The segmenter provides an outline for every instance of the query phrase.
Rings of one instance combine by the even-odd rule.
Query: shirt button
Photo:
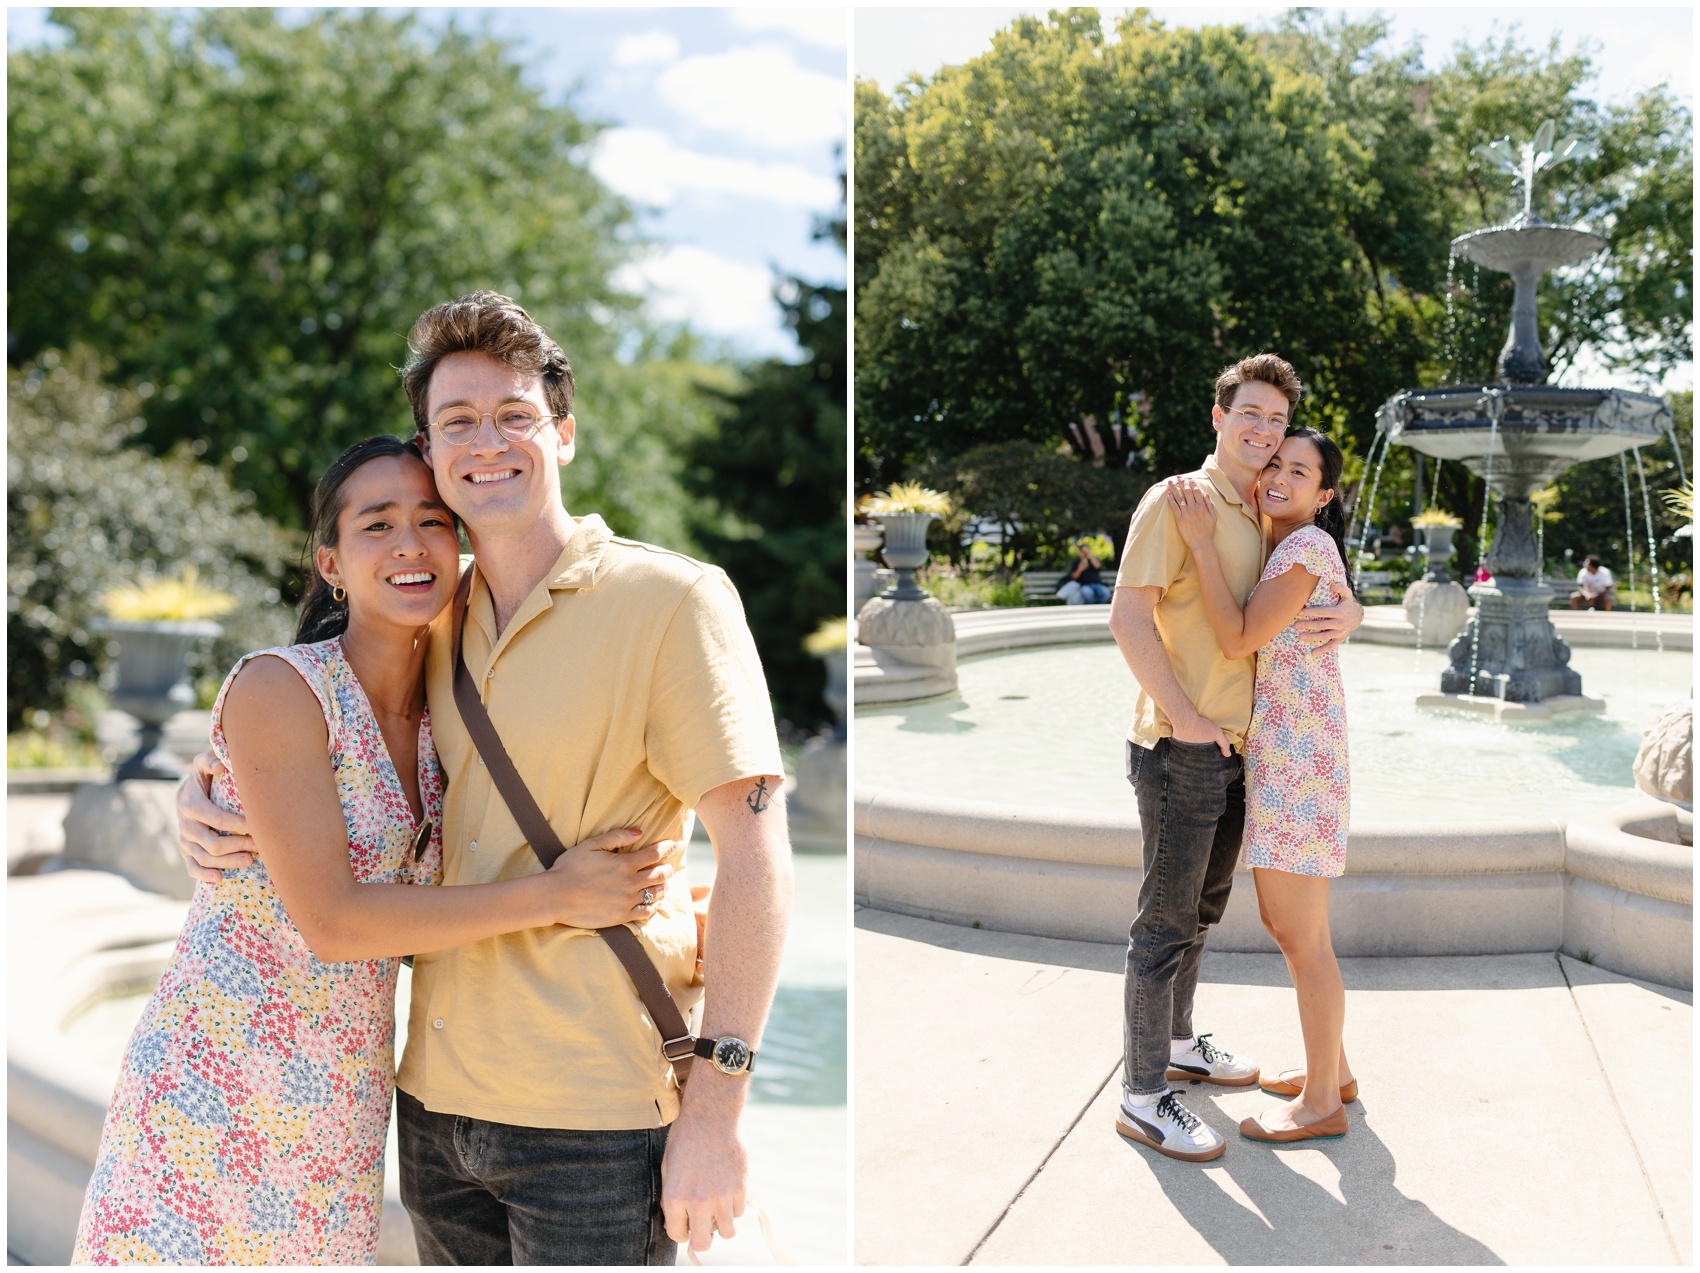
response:
[[[483,757],[480,755],[478,758],[477,762],[479,766],[483,766],[485,763]]]
[[[478,845],[477,841],[471,841],[469,847],[469,851],[476,852],[478,848]]]
[[[494,673],[494,669],[487,669],[486,675],[486,679],[493,679]]]
[[[444,1019],[439,1017],[434,1020],[433,1024],[435,1028],[440,1030],[444,1028]]]

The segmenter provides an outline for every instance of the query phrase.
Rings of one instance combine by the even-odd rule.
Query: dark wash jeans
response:
[[[1144,875],[1139,896],[1139,911],[1130,929],[1124,988],[1124,1086],[1132,1093],[1144,1095],[1166,1091],[1170,1039],[1193,1038],[1192,1009],[1207,930],[1224,915],[1244,832],[1245,794],[1243,761],[1238,752],[1225,758],[1215,744],[1194,744],[1163,737],[1152,750],[1127,742],[1127,774],[1136,791],[1143,838]]]
[[[415,1097],[396,1089],[401,1197],[412,1219],[421,1262],[427,1265],[644,1265],[676,1263],[677,1247],[665,1234],[660,1205],[662,1159],[668,1128],[621,1131],[583,1131],[530,1128],[429,1111]]]

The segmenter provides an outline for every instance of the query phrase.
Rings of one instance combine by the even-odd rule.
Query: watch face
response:
[[[717,1042],[713,1052],[712,1060],[717,1069],[725,1073],[734,1074],[742,1073],[747,1069],[750,1059],[750,1050],[742,1040],[726,1036]]]

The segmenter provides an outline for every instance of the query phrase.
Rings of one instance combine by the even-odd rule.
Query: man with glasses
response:
[[[415,958],[407,1047],[396,1077],[402,1191],[425,1263],[673,1264],[678,1240],[702,1251],[743,1212],[746,1162],[737,1127],[777,975],[793,885],[780,789],[784,775],[764,679],[742,608],[724,572],[656,547],[614,537],[599,515],[568,516],[558,474],[574,457],[573,374],[564,353],[515,301],[480,291],[426,311],[412,328],[403,383],[441,497],[465,524],[474,555],[462,655],[504,748],[563,845],[623,826],[642,829],[641,843],[678,839],[692,807],[710,831],[718,864],[699,978],[697,921],[683,876],[672,877],[651,918],[633,928],[683,1011],[708,987],[700,1035],[720,1043],[682,1092],[627,971],[590,928],[535,929]],[[487,882],[542,869],[463,722],[453,694],[452,605],[432,626],[426,675],[435,742],[445,774],[444,885]],[[179,804],[186,858],[203,868],[235,865],[243,825],[186,782]],[[615,854],[570,852],[566,866],[583,876],[621,870]]]
[[[1121,1136],[1183,1161],[1209,1161],[1225,1151],[1225,1139],[1181,1103],[1168,1081],[1200,1080],[1226,1086],[1249,1086],[1259,1079],[1259,1068],[1194,1033],[1192,1011],[1206,934],[1225,912],[1243,836],[1246,796],[1241,748],[1253,707],[1254,658],[1228,660],[1222,653],[1206,614],[1197,568],[1169,510],[1164,482],[1149,490],[1133,516],[1118,572],[1108,623],[1140,690],[1126,747],[1128,781],[1136,788],[1142,831],[1143,878],[1137,915],[1130,929],[1125,978],[1123,1102],[1115,1124]],[[1294,367],[1274,354],[1260,354],[1232,365],[1219,376],[1211,415],[1217,442],[1194,479],[1211,487],[1219,512],[1213,537],[1223,572],[1241,605],[1261,575],[1267,554],[1267,535],[1256,497],[1258,478],[1280,445],[1302,389]],[[1346,595],[1333,606],[1311,608],[1296,623],[1320,645],[1341,641],[1363,620],[1362,606]]]

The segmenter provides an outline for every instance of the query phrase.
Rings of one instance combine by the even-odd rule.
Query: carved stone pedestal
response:
[[[924,594],[918,600],[879,596],[867,602],[857,616],[857,641],[870,649],[878,671],[874,676],[858,671],[854,689],[857,704],[912,701],[953,693],[957,689],[955,627],[950,614],[938,600]]]
[[[1463,588],[1451,580],[1436,581],[1424,579],[1410,584],[1403,597],[1406,618],[1417,631],[1420,644],[1425,647],[1435,647],[1451,639],[1466,625],[1469,608],[1469,600]]]
[[[1474,585],[1469,591],[1476,601],[1475,611],[1464,631],[1449,645],[1450,666],[1442,673],[1441,690],[1447,694],[1472,694],[1517,703],[1537,703],[1553,697],[1581,695],[1581,676],[1569,668],[1570,648],[1555,632],[1546,611],[1554,590],[1527,579],[1511,578]],[[1472,685],[1472,661],[1476,676]]]

